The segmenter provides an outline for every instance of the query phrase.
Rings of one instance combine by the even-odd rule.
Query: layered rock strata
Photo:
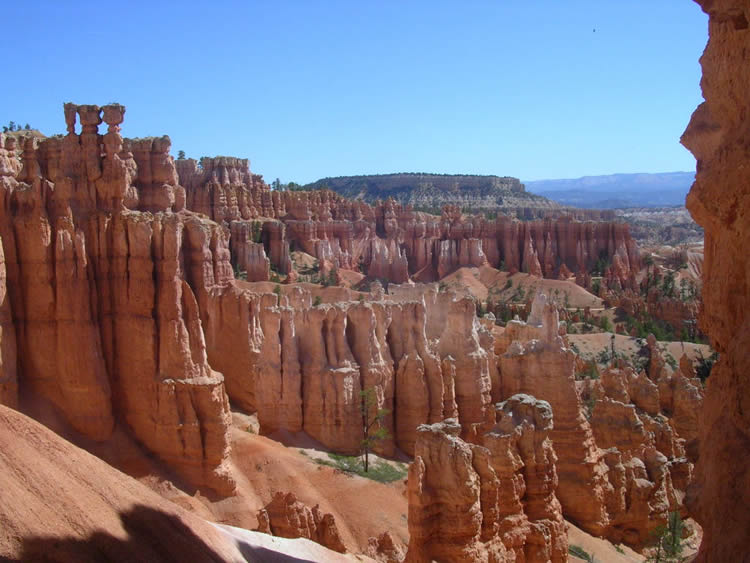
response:
[[[410,467],[408,483],[410,542],[406,562],[451,561],[567,561],[567,534],[560,506],[555,494],[557,485],[556,458],[549,435],[553,425],[551,408],[548,403],[523,395],[517,395],[497,405],[497,422],[475,445],[459,439],[460,426],[453,420],[419,427],[414,463]]]
[[[690,511],[703,527],[704,535],[697,561],[733,561],[750,551],[750,538],[746,532],[750,523],[750,466],[747,462],[747,452],[750,448],[750,386],[747,381],[750,370],[750,318],[746,313],[750,305],[750,273],[746,251],[750,246],[750,169],[747,165],[750,142],[747,133],[747,117],[750,106],[746,88],[750,73],[745,56],[750,48],[750,7],[742,0],[698,1],[709,17],[709,41],[701,60],[703,75],[701,85],[705,101],[696,110],[682,138],[683,143],[698,159],[696,180],[687,198],[687,206],[693,217],[705,230],[705,260],[703,270],[703,295],[704,309],[701,322],[719,356],[708,381],[702,425],[699,430],[701,447],[694,484],[688,498]]]
[[[179,185],[166,138],[128,140],[119,135],[125,107],[68,105],[64,108],[69,131],[66,137],[24,141],[22,154],[4,139],[0,156],[2,211],[0,226],[8,282],[0,284],[0,326],[3,330],[0,387],[2,402],[15,405],[18,386],[53,403],[70,425],[89,439],[105,441],[118,423],[192,484],[228,494],[234,488],[224,464],[228,452],[229,397],[242,409],[257,412],[263,432],[303,430],[333,450],[358,454],[362,437],[362,390],[372,389],[376,399],[374,407],[390,411],[383,423],[390,436],[377,445],[380,453],[413,452],[417,426],[457,416],[468,439],[492,423],[491,392],[496,373],[490,333],[477,322],[473,301],[432,289],[389,295],[377,290],[369,297],[333,287],[320,305],[311,291],[298,286],[240,285],[234,282],[229,250],[244,260],[249,279],[264,279],[269,268],[256,268],[264,252],[263,239],[310,224],[304,220],[284,222],[243,221],[254,214],[305,217],[304,200],[277,193],[243,199],[230,190],[202,198]],[[254,182],[252,176],[239,174],[248,164],[223,159],[203,162],[203,172],[217,178],[212,190]],[[228,229],[184,206],[194,206],[228,223]],[[104,136],[97,130],[103,118],[110,128]],[[271,260],[285,250],[270,247]],[[80,135],[75,132],[77,116],[83,125]]]

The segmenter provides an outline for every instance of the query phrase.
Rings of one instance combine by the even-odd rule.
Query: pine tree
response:
[[[668,563],[681,561],[683,548],[682,541],[682,536],[684,524],[678,512],[670,512],[666,525],[662,525],[653,530],[651,535],[653,548],[652,553],[646,561],[650,563]]]
[[[371,412],[377,403],[377,398],[375,394],[375,389],[371,387],[363,390],[360,393],[361,402],[360,407],[363,419],[363,432],[364,436],[361,444],[364,466],[364,471],[368,473],[369,465],[369,453],[376,443],[388,437],[388,431],[382,424],[390,411],[386,409],[377,409],[374,413]]]

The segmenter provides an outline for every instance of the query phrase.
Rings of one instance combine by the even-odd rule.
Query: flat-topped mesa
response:
[[[461,429],[454,419],[418,427],[414,461],[410,467],[408,481],[410,541],[406,561],[417,563],[432,561],[491,561],[520,560],[529,562],[566,561],[568,548],[565,522],[555,492],[557,488],[556,457],[549,435],[553,426],[552,411],[549,404],[526,395],[517,395],[496,406],[497,423],[473,445],[458,437]]]
[[[18,380],[26,389],[51,402],[73,428],[92,440],[108,440],[116,423],[125,425],[135,438],[193,484],[229,493],[234,486],[223,465],[228,451],[229,408],[221,375],[210,368],[194,288],[195,270],[211,272],[202,283],[219,288],[231,283],[226,234],[218,225],[183,211],[185,193],[178,184],[168,137],[128,140],[119,135],[126,108],[117,104],[102,106],[68,104],[64,106],[67,136],[24,140],[21,171],[8,164],[8,143],[0,138],[5,154],[0,153],[0,229],[7,273],[7,298],[0,308],[3,325],[11,317],[17,337]],[[11,358],[11,333],[3,329],[3,363]],[[103,135],[97,130],[103,119],[109,130]],[[82,124],[81,134],[75,134],[77,116]],[[5,366],[0,382],[10,380]],[[6,279],[0,279],[4,296]]]
[[[538,294],[534,299],[528,322],[511,321],[494,343],[498,360],[500,395],[502,399],[518,393],[527,393],[549,402],[554,413],[555,423],[550,435],[558,456],[557,467],[559,486],[557,493],[566,516],[589,532],[642,548],[654,527],[665,520],[669,510],[683,510],[681,500],[692,472],[692,465],[686,457],[685,440],[694,441],[696,424],[694,413],[701,403],[701,392],[691,379],[667,371],[658,363],[653,382],[646,374],[637,375],[630,369],[611,368],[601,375],[601,381],[575,381],[575,355],[568,347],[561,330],[556,308],[544,295]]]

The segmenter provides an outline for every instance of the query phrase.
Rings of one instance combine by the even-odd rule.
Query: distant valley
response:
[[[524,182],[527,191],[550,199],[563,205],[584,208],[607,209],[639,207],[684,206],[686,196],[694,180],[695,172],[670,172],[668,173],[652,173],[617,174],[598,176],[586,176],[575,179],[555,179]]]

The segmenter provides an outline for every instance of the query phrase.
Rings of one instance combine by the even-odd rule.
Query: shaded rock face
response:
[[[682,499],[694,467],[686,454],[686,444],[695,441],[698,422],[694,413],[700,410],[702,399],[700,382],[668,369],[654,340],[652,346],[653,381],[644,373],[638,374],[627,368],[611,368],[604,372],[599,381],[575,381],[575,354],[568,348],[560,326],[557,310],[543,295],[536,295],[527,322],[511,321],[495,344],[500,377],[500,397],[509,397],[518,393],[532,394],[550,403],[556,421],[549,434],[557,453],[558,495],[565,516],[591,533],[640,547],[648,540],[651,530],[664,521],[670,510],[683,510]]]
[[[373,559],[386,563],[401,563],[405,557],[403,548],[398,544],[396,544],[390,532],[386,531],[379,536],[369,538],[366,554]]]
[[[486,264],[513,272],[522,271],[554,279],[567,272],[586,273],[602,257],[611,259],[613,265],[607,273],[606,283],[614,287],[635,287],[635,275],[640,265],[639,254],[626,224],[610,222],[578,222],[569,217],[523,222],[502,215],[493,220],[461,213],[459,205],[444,205],[441,217],[414,211],[410,205],[396,203],[391,199],[373,205],[345,199],[332,191],[298,192],[271,191],[258,175],[251,174],[247,159],[219,157],[201,159],[201,165],[190,159],[176,162],[181,184],[185,186],[187,207],[231,228],[234,260],[246,272],[264,272],[266,258],[281,273],[288,273],[291,266],[289,250],[301,250],[317,258],[325,271],[330,268],[360,269],[371,277],[402,283],[411,279],[435,281],[463,266],[481,266]],[[256,249],[249,253],[243,249],[246,242],[263,242],[263,253]]]
[[[750,539],[746,531],[750,525],[750,474],[747,456],[750,446],[750,386],[746,381],[750,372],[750,318],[746,313],[750,304],[747,250],[750,244],[750,213],[747,120],[750,103],[745,86],[750,76],[745,54],[750,48],[750,7],[742,0],[698,1],[709,17],[709,41],[701,60],[703,75],[701,85],[705,102],[697,108],[682,138],[683,143],[698,159],[696,180],[687,198],[687,206],[693,217],[705,230],[705,258],[703,270],[703,311],[701,323],[721,357],[714,367],[708,382],[700,436],[701,450],[694,484],[688,498],[690,511],[703,527],[704,535],[698,557],[700,561],[732,560],[750,551]]]
[[[7,290],[7,277],[1,241],[0,244],[0,403],[13,408],[17,408],[18,398],[17,363],[17,355],[15,331]]]
[[[414,464],[410,467],[408,482],[410,541],[406,561],[567,561],[567,535],[560,505],[555,495],[557,486],[556,459],[549,433],[552,427],[552,412],[549,404],[525,395],[517,395],[497,405],[497,423],[479,439],[481,445],[465,442],[459,436],[461,427],[452,419],[419,427]]]
[[[123,106],[78,106],[66,104],[65,115],[69,133],[63,138],[26,139],[21,157],[22,168],[14,167],[15,154],[0,150],[0,230],[5,258],[5,274],[0,281],[3,371],[0,380],[3,402],[7,402],[16,367],[19,387],[51,401],[74,429],[93,440],[107,440],[117,422],[125,423],[135,437],[190,482],[228,494],[234,487],[223,464],[228,450],[229,409],[222,376],[209,367],[196,296],[189,282],[191,268],[210,270],[214,286],[231,283],[226,234],[218,225],[182,210],[185,192],[178,184],[166,137],[129,142],[119,134],[125,110]],[[105,135],[97,131],[103,117],[109,128]],[[76,116],[81,119],[81,135],[75,133]]]
[[[275,492],[271,502],[259,512],[258,517],[260,524],[259,531],[286,538],[305,538],[316,542],[332,550],[342,553],[347,552],[345,547],[338,531],[333,514],[323,513],[317,505],[311,509],[306,505],[298,500],[293,493]]]

